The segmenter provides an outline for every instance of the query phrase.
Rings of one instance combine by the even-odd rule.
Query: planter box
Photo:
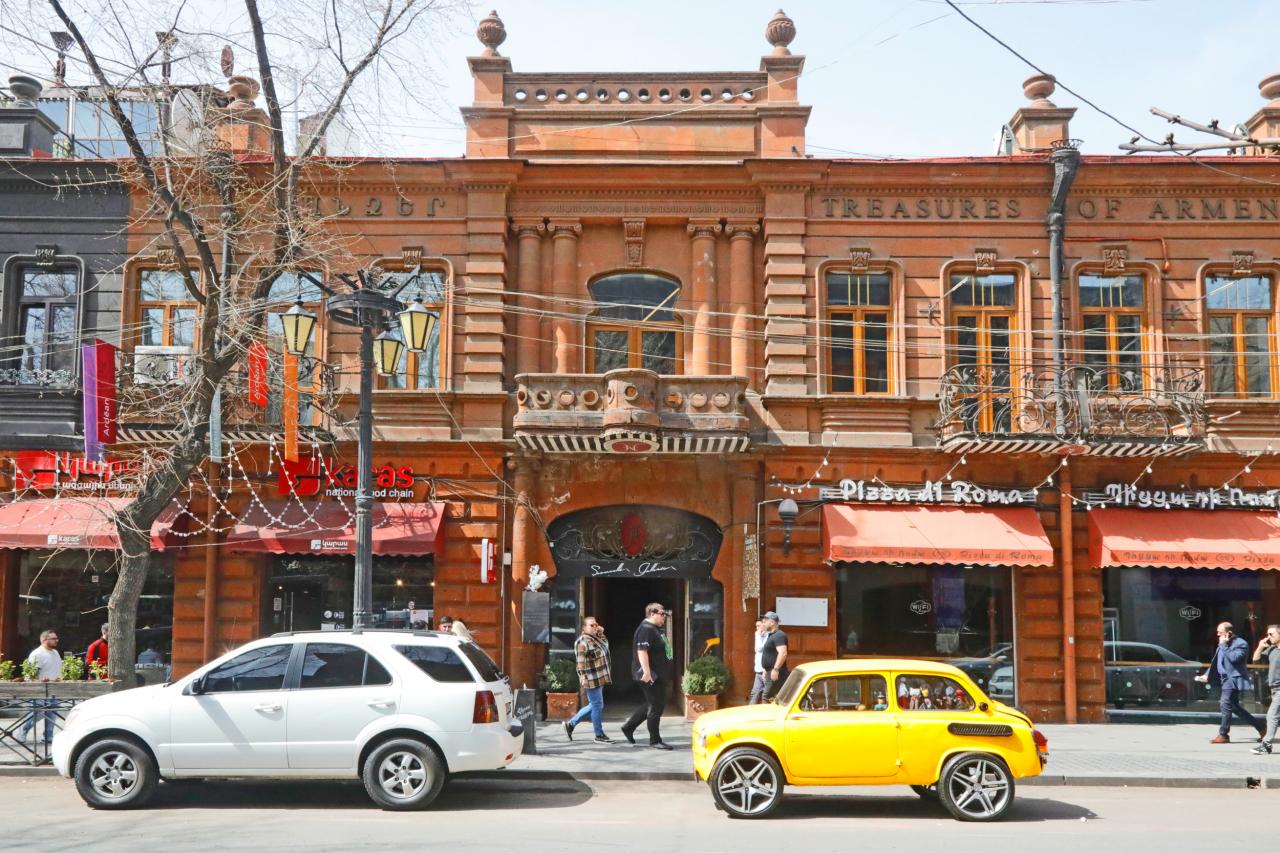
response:
[[[696,721],[702,714],[718,709],[718,695],[686,695],[684,696],[685,704],[685,716],[688,721]]]
[[[579,707],[579,698],[577,693],[560,693],[546,692],[547,707],[546,720],[551,721],[568,720],[576,713]]]
[[[54,682],[0,682],[0,698],[17,699],[26,699],[43,698],[50,696],[65,699],[84,700],[114,692],[120,683],[112,681],[58,681]]]

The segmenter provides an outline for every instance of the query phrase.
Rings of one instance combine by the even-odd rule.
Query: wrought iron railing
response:
[[[67,369],[57,369],[10,367],[0,369],[0,387],[37,391],[76,391],[80,387],[74,371]]]
[[[938,427],[943,441],[961,436],[982,439],[1014,439],[1047,438],[1078,444],[1133,442],[1179,447],[1204,440],[1208,425],[1203,368],[1172,363],[1161,366],[1072,365],[1061,369],[961,365],[950,368],[942,378]]]

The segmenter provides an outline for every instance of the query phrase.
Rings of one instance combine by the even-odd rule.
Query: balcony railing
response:
[[[621,369],[602,374],[526,374],[518,376],[517,411],[513,426],[516,439],[525,448],[554,453],[717,453],[743,451],[749,444],[745,378],[724,376],[668,376],[641,369]]]
[[[1208,423],[1203,368],[1169,363],[1161,367],[1074,365],[1061,369],[1024,369],[977,365],[954,366],[943,375],[938,426],[940,442],[947,449],[1031,450],[1048,449],[1098,455],[1143,456],[1183,453],[1204,446]]]
[[[10,367],[0,369],[0,388],[21,390],[33,392],[57,391],[64,392],[78,391],[79,383],[74,371],[67,369],[57,369]]]

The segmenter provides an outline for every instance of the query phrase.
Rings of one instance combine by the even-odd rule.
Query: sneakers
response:
[[[566,734],[569,740],[572,741],[573,739],[574,725],[570,721],[566,720],[567,721],[563,721],[563,727]]]
[[[597,743],[612,743],[615,741],[606,735],[598,735],[593,739]]]
[[[634,745],[636,742],[634,738],[633,730],[629,730],[624,727],[621,730],[621,732],[628,743]]]
[[[662,741],[657,741],[649,744],[650,747],[656,749],[666,751],[672,751],[673,747]]]
[[[1219,734],[1209,741],[1210,744],[1225,744],[1230,743],[1230,737],[1226,735]]]
[[[1263,740],[1259,745],[1251,750],[1252,753],[1256,755],[1264,755],[1273,753],[1271,744]]]

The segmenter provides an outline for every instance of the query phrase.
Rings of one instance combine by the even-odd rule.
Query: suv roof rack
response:
[[[452,633],[430,630],[416,629],[368,628],[359,629],[354,628],[342,630],[322,630],[318,629],[291,631],[273,633],[270,637],[288,637],[300,635],[319,634],[329,635],[338,634],[386,633],[393,634],[403,634],[415,636],[436,637],[446,636],[453,637]]]

